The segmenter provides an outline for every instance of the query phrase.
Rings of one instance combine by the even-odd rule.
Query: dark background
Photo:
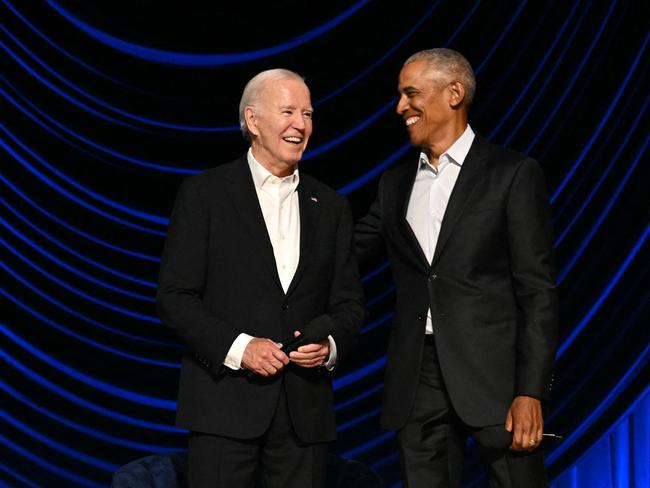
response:
[[[315,112],[315,132],[300,168],[347,194],[356,217],[363,215],[374,197],[379,173],[398,162],[409,146],[402,122],[395,114],[397,73],[407,56],[422,49],[447,45],[465,54],[477,72],[478,89],[470,119],[473,129],[495,142],[532,154],[544,167],[553,206],[562,312],[553,404],[546,430],[567,436],[561,444],[547,443],[549,473],[554,477],[573,463],[648,387],[648,289],[648,27],[649,9],[644,1],[453,1],[265,2],[0,0],[0,85],[1,373],[0,481],[12,486],[107,485],[116,467],[150,453],[183,450],[186,434],[173,428],[180,346],[158,322],[153,304],[159,259],[172,203],[182,178],[240,156],[247,147],[238,131],[237,108],[244,83],[260,70],[283,66],[303,74],[311,88]],[[399,479],[394,437],[378,427],[386,337],[394,298],[389,269],[384,265],[364,278],[370,313],[355,358],[342,365],[335,382],[340,437],[332,450],[373,466],[391,486]],[[475,459],[469,457],[466,468],[467,485],[481,483]]]

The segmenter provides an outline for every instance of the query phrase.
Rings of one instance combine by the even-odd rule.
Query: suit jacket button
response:
[[[424,321],[424,316],[425,318],[424,314],[419,313],[417,317],[419,321]]]
[[[284,302],[286,303],[283,303],[281,307],[283,311],[284,310],[287,310],[289,307],[288,303]]]

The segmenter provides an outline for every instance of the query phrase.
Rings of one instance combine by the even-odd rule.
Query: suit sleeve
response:
[[[366,316],[363,303],[363,292],[359,278],[358,268],[353,246],[352,227],[352,217],[346,201],[340,214],[336,236],[336,248],[335,270],[330,289],[326,314],[314,318],[311,322],[324,321],[336,344],[337,352],[337,364],[355,346],[358,330]]]
[[[378,195],[365,216],[358,220],[354,227],[354,237],[356,254],[362,269],[366,269],[384,256],[384,244],[382,232],[382,218],[383,196],[384,177],[382,176],[379,184]]]
[[[206,201],[201,197],[196,179],[190,178],[184,182],[179,191],[171,217],[161,263],[156,304],[158,313],[164,325],[170,327],[184,344],[191,350],[199,363],[214,373],[219,372],[228,351],[238,334],[210,312],[202,300],[203,296],[208,265],[208,227],[209,217]]]
[[[511,269],[514,290],[522,317],[517,333],[515,395],[526,395],[545,400],[550,381],[558,333],[558,306],[553,249],[553,236],[550,207],[546,193],[544,177],[538,162],[528,158],[519,166],[513,180],[507,207],[507,224]]]

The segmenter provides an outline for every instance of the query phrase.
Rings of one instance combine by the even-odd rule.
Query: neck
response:
[[[444,131],[434,135],[430,140],[423,148],[424,152],[428,155],[430,163],[437,169],[439,157],[444,153],[459,139],[466,129],[467,125],[467,121],[465,120],[452,125],[445,127]]]
[[[253,145],[252,152],[255,160],[271,174],[279,178],[285,177],[293,174],[296,169],[298,164],[296,163],[279,162],[271,158],[267,158],[265,154],[258,154]]]

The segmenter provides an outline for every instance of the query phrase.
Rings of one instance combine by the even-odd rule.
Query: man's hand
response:
[[[289,359],[280,348],[282,346],[269,339],[263,338],[253,338],[246,347],[243,354],[241,362],[242,367],[255,373],[265,377],[274,375],[281,371],[289,362]]]
[[[518,396],[514,398],[506,417],[505,429],[513,434],[510,449],[517,451],[532,451],[539,446],[543,438],[543,420],[540,400],[532,397],[524,396]]]
[[[290,360],[299,366],[306,368],[312,368],[324,365],[329,357],[329,339],[324,340],[317,343],[306,344],[300,347],[295,351],[291,352],[289,355]],[[294,331],[294,336],[297,337],[300,335],[300,331]]]

